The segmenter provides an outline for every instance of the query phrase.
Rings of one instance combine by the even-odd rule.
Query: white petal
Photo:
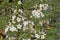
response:
[[[17,17],[15,16],[16,15],[12,16],[12,20],[13,20]]]
[[[25,27],[28,23],[28,21],[25,21],[23,23]]]
[[[45,39],[45,35],[41,35],[41,39]]]
[[[18,11],[22,13],[23,13],[23,12],[20,8]]]
[[[7,33],[9,29],[9,28],[8,24],[6,28],[5,27],[5,32],[3,33]]]
[[[13,23],[15,24],[16,23],[13,19],[12,22]]]
[[[17,27],[17,29],[21,29],[22,25],[20,24],[18,24]]]
[[[40,35],[36,34],[35,35],[36,38],[40,38]]]
[[[18,1],[18,4],[22,4],[22,2],[20,1]]]
[[[18,10],[14,10],[14,13],[18,12],[16,11]]]
[[[17,22],[19,22],[21,21],[21,18],[17,17],[16,21],[17,19]]]
[[[16,31],[17,31],[17,30],[12,24],[12,27],[10,27],[10,31],[13,31],[11,32]]]

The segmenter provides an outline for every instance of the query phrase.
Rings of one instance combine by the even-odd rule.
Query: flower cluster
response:
[[[39,6],[39,10],[34,10],[32,11],[32,15],[36,18],[44,17],[45,16],[43,12],[41,11],[43,10],[47,10],[49,6],[47,5],[49,4],[40,4]],[[36,4],[36,6],[37,6],[37,5]]]
[[[13,32],[16,32],[17,33],[20,32],[22,30],[22,33],[19,33],[22,34],[23,37],[23,33],[25,33],[25,31],[27,31],[28,30],[28,32],[26,32],[26,35],[27,35],[27,33],[29,33],[30,34],[30,33],[33,33],[34,35],[31,34],[30,36],[32,35],[32,37],[36,37],[38,39],[40,38],[40,39],[45,39],[45,35],[46,35],[45,32],[40,32],[42,30],[40,29],[39,28],[37,29],[37,27],[43,26],[43,21],[40,20],[40,18],[42,18],[45,17],[44,13],[42,12],[43,9],[45,11],[48,9],[49,6],[48,6],[48,4],[39,4],[39,9],[33,10],[31,11],[31,13],[27,13],[27,15],[29,14],[32,14],[32,15],[29,15],[30,17],[28,18],[28,16],[27,17],[25,12],[26,10],[22,10],[22,9],[14,9],[14,11],[13,11],[14,13],[12,14],[11,18],[6,26],[6,28],[5,28],[5,33],[8,33],[8,31],[9,31],[13,33]],[[9,37],[9,40],[14,40],[15,39],[15,37]],[[21,5],[22,3],[21,1],[18,1],[18,5]],[[22,37],[23,38],[23,40],[25,40],[25,38]],[[37,22],[37,19],[39,19],[38,22]],[[31,40],[29,37],[28,40]],[[28,19],[31,18],[31,20]],[[37,30],[38,30],[38,33],[37,33]],[[19,40],[21,40],[20,38]],[[48,24],[50,24],[48,23]],[[33,20],[32,19],[33,19]],[[37,23],[36,23],[37,22]],[[36,27],[36,28],[35,27]],[[25,36],[24,36],[25,37]]]
[[[36,18],[44,17],[44,14],[40,11],[42,10],[33,10],[32,13],[32,15]]]

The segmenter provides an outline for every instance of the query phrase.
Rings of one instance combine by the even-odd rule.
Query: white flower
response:
[[[40,38],[40,35],[36,34],[35,35],[36,38]]]
[[[5,32],[3,33],[7,33],[9,29],[9,28],[8,24],[6,28],[5,27]]]
[[[12,22],[13,23],[15,24],[16,23],[13,19]]]
[[[21,21],[21,18],[17,17],[16,21],[17,19],[17,22],[19,22]]]
[[[41,35],[41,39],[45,39],[45,35]]]
[[[44,14],[40,11],[42,10],[34,10],[33,9],[32,14],[35,18],[44,17]]]
[[[40,10],[47,10],[49,6],[47,5],[49,4],[40,4]]]
[[[27,40],[23,38],[22,40]]]
[[[18,4],[22,4],[22,2],[20,1],[18,1]]]
[[[14,10],[14,13],[18,12],[16,11],[18,10]]]
[[[26,26],[28,23],[28,21],[23,21],[24,26]]]
[[[41,33],[40,31],[41,39],[45,39],[45,35],[46,35],[44,31],[42,31]]]
[[[23,25],[24,25],[23,30],[24,32],[27,28],[25,27],[28,25],[28,21],[23,21]]]
[[[9,23],[10,26],[11,24],[11,22],[7,22]]]
[[[18,11],[22,13],[23,13],[23,12],[20,8]]]
[[[18,24],[17,27],[17,29],[21,29],[22,25],[20,24]]]
[[[10,36],[8,39],[11,40]]]
[[[32,25],[34,25],[34,22],[32,21],[27,21]]]
[[[39,18],[40,17],[40,13],[38,11],[40,10],[34,10],[33,9],[32,14],[35,18]]]
[[[17,38],[13,37],[9,37],[9,40],[15,40]]]
[[[14,14],[12,17],[12,19],[13,21],[16,17]]]
[[[13,24],[10,28],[10,31],[14,32],[12,31],[17,31],[17,30],[14,26]]]

